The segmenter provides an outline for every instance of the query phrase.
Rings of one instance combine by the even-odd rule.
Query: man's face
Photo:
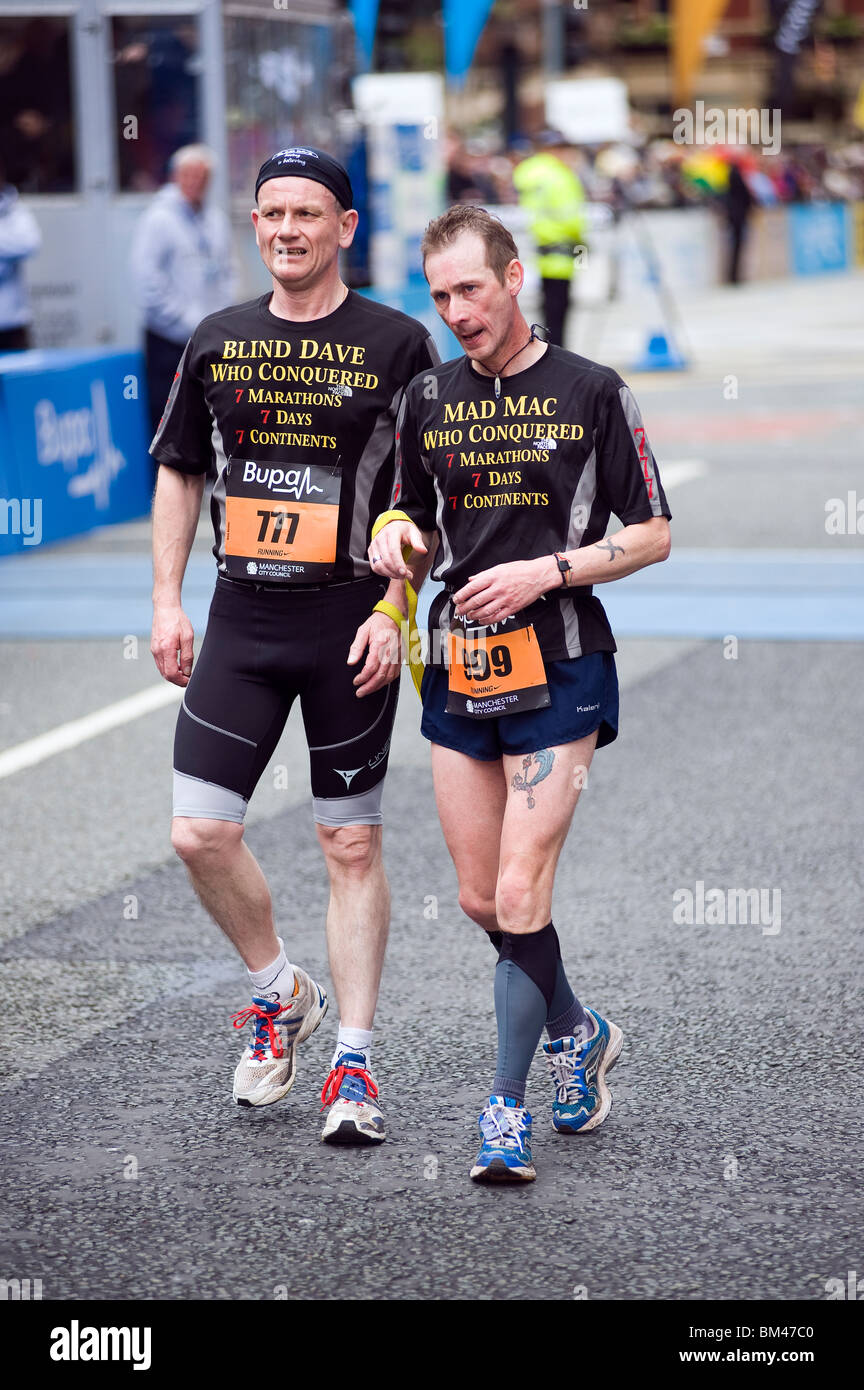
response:
[[[186,200],[195,205],[200,205],[204,198],[210,178],[210,170],[208,164],[201,162],[194,161],[185,163],[176,171],[175,180],[181,193]]]
[[[287,288],[306,288],[334,269],[340,249],[351,245],[358,220],[356,210],[343,211],[330,190],[310,179],[286,176],[267,180],[260,188],[257,208],[251,212],[257,243],[263,262],[273,277]]]
[[[516,297],[522,285],[523,274],[521,264],[515,259],[507,268],[503,285],[486,262],[486,248],[481,236],[466,230],[449,245],[428,255],[424,267],[432,299],[440,316],[454,333],[468,356],[480,361],[494,360],[506,343],[512,330],[516,306]]]

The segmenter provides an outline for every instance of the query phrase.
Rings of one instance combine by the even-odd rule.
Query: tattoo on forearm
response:
[[[533,809],[536,803],[533,794],[533,788],[548,776],[552,770],[555,759],[554,751],[547,749],[543,749],[522,759],[523,774],[515,773],[510,784],[515,791],[525,791],[527,795],[527,809]],[[534,761],[537,765],[537,769],[533,776],[527,776],[527,770]]]
[[[610,563],[614,560],[616,552],[625,554],[624,548],[616,545],[609,539],[601,543],[597,543],[596,548],[601,549],[608,550]]]

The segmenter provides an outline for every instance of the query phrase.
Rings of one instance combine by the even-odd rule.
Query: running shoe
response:
[[[556,1097],[553,1103],[553,1127],[561,1133],[587,1132],[599,1126],[609,1113],[612,1103],[612,1095],[606,1083],[606,1073],[611,1070],[619,1056],[623,1042],[623,1033],[615,1024],[607,1021],[589,1007],[587,1011],[595,1021],[598,1029],[588,1041],[570,1035],[542,1045],[556,1088]]]
[[[533,1181],[536,1175],[531,1152],[531,1116],[526,1109],[510,1098],[492,1095],[479,1120],[482,1143],[470,1175],[473,1180],[485,1182]]]
[[[295,966],[295,991],[288,1003],[258,996],[252,998],[252,1006],[233,1015],[233,1026],[238,1029],[254,1021],[254,1033],[237,1066],[234,1077],[233,1098],[238,1105],[247,1107],[268,1105],[281,1100],[293,1086],[296,1075],[296,1047],[316,1030],[327,1012],[328,1002],[325,992],[301,969]]]
[[[356,1144],[361,1145],[380,1144],[386,1137],[384,1118],[377,1103],[378,1087],[366,1067],[366,1059],[363,1054],[347,1051],[338,1056],[338,1065],[330,1071],[321,1093],[322,1109],[328,1110],[321,1137],[323,1142],[334,1144]]]

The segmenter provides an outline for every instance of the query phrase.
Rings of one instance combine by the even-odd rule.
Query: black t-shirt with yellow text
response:
[[[372,521],[387,506],[393,484],[395,425],[406,386],[413,377],[439,363],[426,327],[401,313],[351,292],[334,312],[317,320],[302,322],[283,319],[269,312],[270,294],[214,313],[200,322],[187,344],[150,452],[159,462],[187,474],[216,473],[210,508],[215,532],[214,550],[221,573],[267,582],[346,582],[371,575],[367,554]]]
[[[612,513],[625,525],[671,515],[635,398],[615,371],[551,344],[536,363],[500,380],[500,397],[496,397],[494,378],[479,374],[466,356],[444,364],[413,380],[406,393],[398,425],[397,472],[390,506],[403,510],[422,530],[439,532],[440,540],[431,576],[446,586],[430,609],[430,662],[442,665],[452,614],[451,595],[477,573],[507,561],[532,559],[595,544],[604,538]],[[550,591],[520,615],[533,623],[545,660],[561,660],[616,648],[608,618],[591,585]]]

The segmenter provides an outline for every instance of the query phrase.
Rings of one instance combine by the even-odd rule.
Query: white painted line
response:
[[[81,718],[67,723],[0,753],[0,779],[35,765],[56,754],[73,748],[112,729],[169,705],[180,697],[181,688],[165,682]],[[704,463],[698,460],[667,462],[661,469],[661,477],[665,491],[702,475],[707,471]]]
[[[707,467],[703,461],[697,460],[683,460],[661,463],[659,468],[661,482],[665,491],[697,478],[706,475]]]
[[[182,691],[180,687],[164,682],[87,715],[62,725],[0,753],[0,779],[9,776],[59,753],[73,748],[112,729],[169,705],[180,698]]]

